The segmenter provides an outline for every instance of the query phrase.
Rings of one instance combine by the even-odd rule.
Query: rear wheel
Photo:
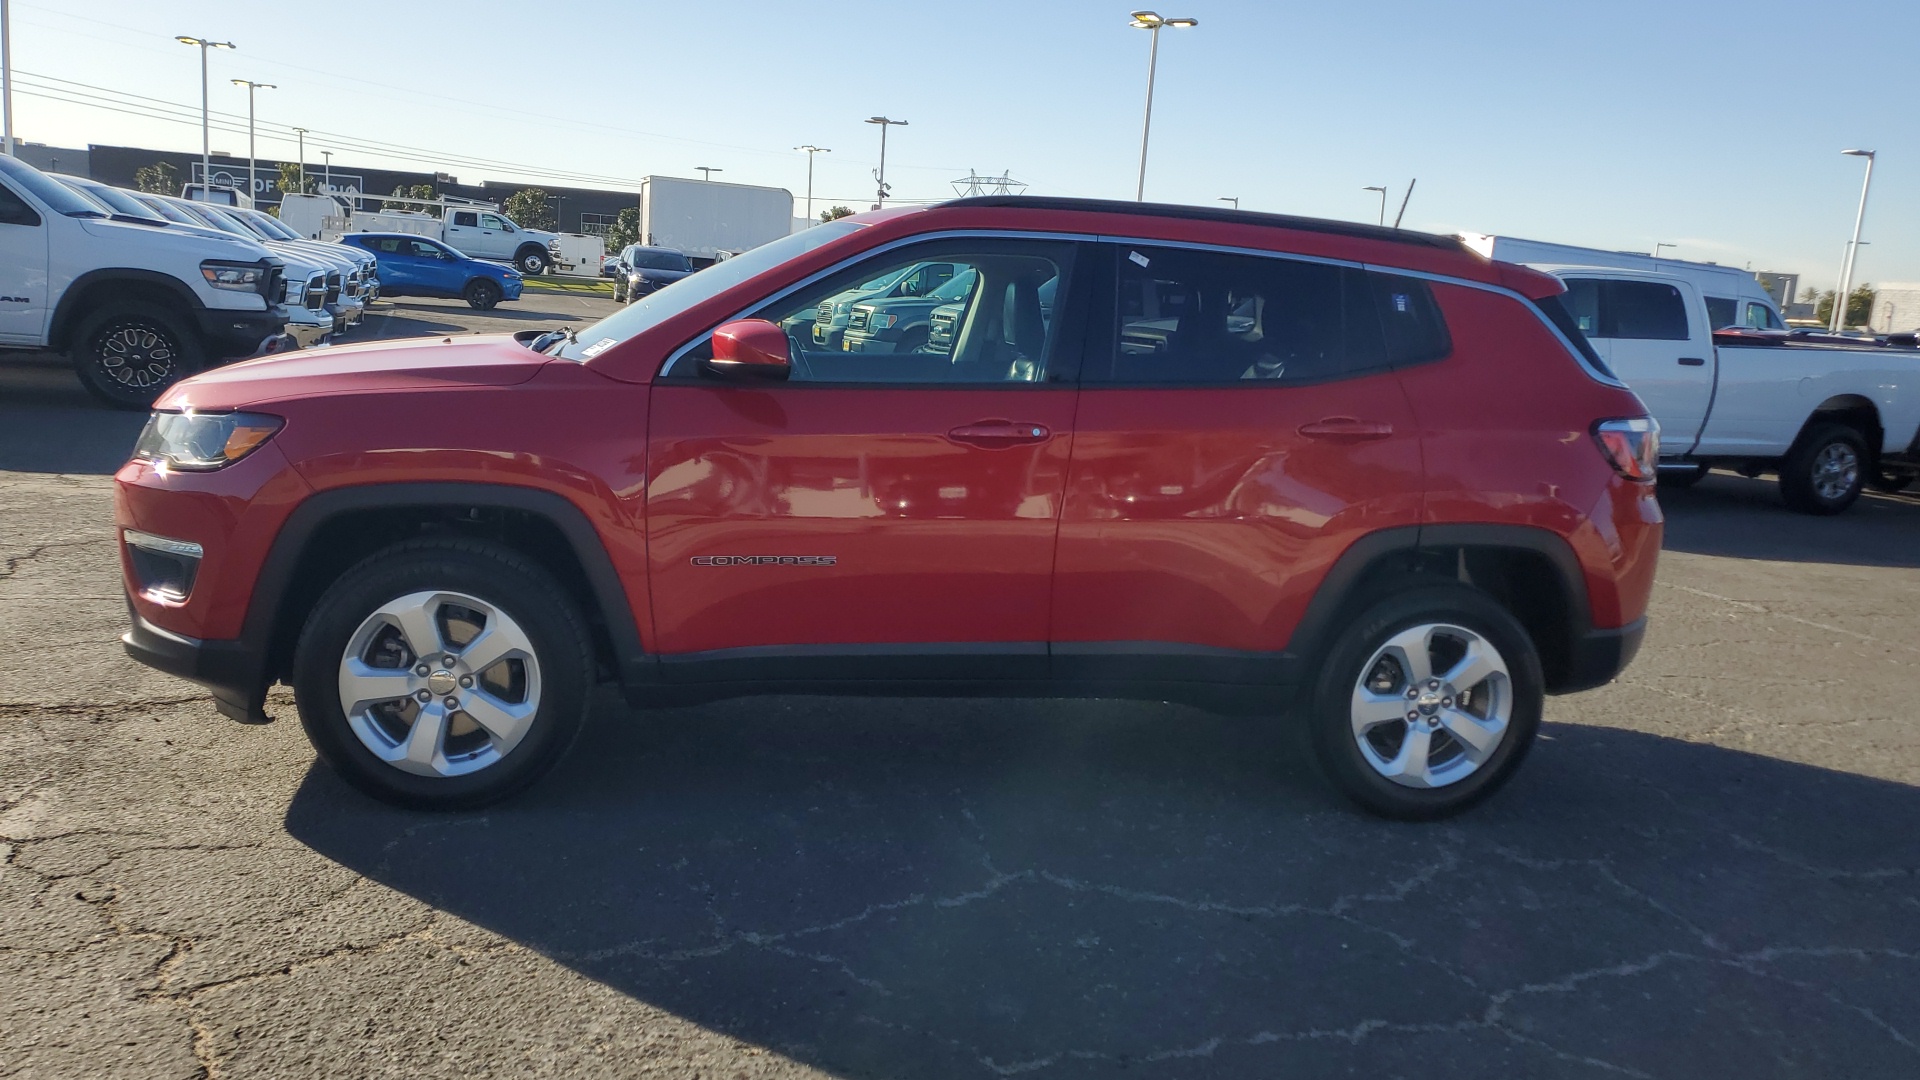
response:
[[[316,604],[296,646],[293,683],[302,724],[320,757],[355,787],[384,800],[413,807],[452,809],[483,805],[517,792],[549,770],[580,731],[594,670],[584,622],[558,582],[511,551],[480,542],[447,540],[401,544],[376,554],[342,575]]]
[[[107,404],[126,409],[147,409],[169,386],[202,368],[205,356],[196,335],[174,313],[156,304],[131,303],[108,308],[84,318],[75,331],[70,358],[87,391]]]
[[[492,281],[484,278],[476,278],[468,283],[463,291],[463,297],[473,309],[488,310],[496,306],[502,298],[502,291],[498,285]]]
[[[1310,721],[1317,759],[1336,787],[1360,806],[1380,816],[1406,820],[1434,819],[1462,811],[1488,796],[1511,777],[1533,742],[1543,709],[1544,684],[1537,652],[1525,629],[1504,608],[1483,593],[1457,584],[1416,588],[1373,604],[1350,623],[1328,651],[1312,700]]]
[[[1779,477],[1781,493],[1788,507],[1799,512],[1817,515],[1834,515],[1846,510],[1860,495],[1868,470],[1869,450],[1858,430],[1842,424],[1829,423],[1815,426],[1802,437],[1781,463]]]

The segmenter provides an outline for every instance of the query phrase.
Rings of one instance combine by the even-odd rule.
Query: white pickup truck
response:
[[[1798,343],[1788,334],[1754,330],[1711,332],[1707,307],[1694,283],[1681,276],[1613,268],[1539,265],[1568,285],[1563,305],[1602,361],[1634,389],[1661,425],[1660,481],[1669,485],[1691,485],[1717,464],[1754,476],[1774,471],[1787,506],[1811,514],[1839,514],[1855,501],[1866,483],[1894,490],[1920,474],[1920,354],[1911,350]]]

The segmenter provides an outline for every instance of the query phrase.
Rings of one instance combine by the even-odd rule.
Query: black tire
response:
[[[595,669],[585,623],[563,587],[549,574],[511,550],[476,540],[409,541],[380,551],[342,574],[316,603],[295,647],[293,683],[300,719],[319,757],[352,785],[383,801],[421,809],[466,809],[491,803],[524,789],[550,769],[573,743],[582,728]],[[456,592],[493,606],[519,626],[537,662],[538,701],[518,743],[491,763],[463,775],[419,775],[381,760],[350,724],[338,689],[342,663],[355,634],[377,609],[409,594],[426,591]],[[452,755],[451,728],[440,746]]]
[[[1913,482],[1913,476],[1893,473],[1882,467],[1867,479],[1866,483],[1875,490],[1886,493],[1896,493],[1906,490]]]
[[[490,310],[499,303],[503,295],[500,287],[490,279],[477,278],[468,282],[463,291],[463,297],[472,308],[479,310]]]
[[[536,276],[546,273],[551,265],[548,253],[542,249],[530,245],[521,249],[515,254],[514,265],[523,275]]]
[[[1507,610],[1483,592],[1460,585],[1417,586],[1373,603],[1348,622],[1327,650],[1309,704],[1309,724],[1316,757],[1325,775],[1342,794],[1372,814],[1399,820],[1431,820],[1457,813],[1488,797],[1513,775],[1535,740],[1544,704],[1544,681],[1536,648],[1525,629]],[[1367,761],[1352,718],[1354,697],[1378,650],[1397,633],[1426,624],[1442,624],[1467,630],[1491,644],[1507,666],[1508,721],[1498,743],[1484,761],[1457,781],[1429,788],[1408,787],[1385,776]],[[1450,749],[1435,734],[1436,757]],[[1463,754],[1464,743],[1450,748]]]
[[[110,306],[83,318],[75,329],[69,358],[87,391],[108,405],[124,409],[148,409],[168,387],[205,367],[205,351],[197,335],[185,321],[168,308],[153,304],[134,302]]]
[[[1659,487],[1671,489],[1686,489],[1695,486],[1709,474],[1710,470],[1709,466],[1702,464],[1690,469],[1661,469],[1656,471],[1656,480]]]
[[[1853,428],[1842,424],[1828,423],[1814,426],[1799,439],[1780,465],[1779,484],[1783,500],[1789,508],[1802,513],[1825,516],[1843,512],[1859,498],[1866,477],[1873,468],[1870,452],[1863,437]]]

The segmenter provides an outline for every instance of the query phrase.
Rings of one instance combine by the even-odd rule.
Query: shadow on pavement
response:
[[[1660,489],[1659,498],[1666,515],[1665,549],[1707,555],[1789,562],[1811,562],[1894,567],[1920,567],[1920,498],[1911,493],[1889,495],[1868,491],[1848,512],[1832,517],[1809,516],[1786,509],[1773,478],[1753,479],[1717,471],[1690,489]]]
[[[1912,1002],[1920,991],[1919,788],[1627,731],[1553,724],[1514,784],[1492,802],[1453,823],[1406,827],[1362,818],[1336,803],[1300,766],[1295,735],[1179,709],[1118,703],[896,702],[782,698],[727,703],[633,720],[610,704],[559,772],[519,799],[481,814],[436,816],[390,810],[347,789],[323,766],[309,773],[287,814],[291,835],[347,868],[501,935],[636,999],[842,1076],[1095,1076],[1133,1065],[1144,1075],[1604,1075],[1599,1067],[1695,1077],[1777,1075],[1895,1075],[1914,1066]]]

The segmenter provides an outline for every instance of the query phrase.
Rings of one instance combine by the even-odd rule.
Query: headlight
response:
[[[189,413],[155,412],[150,417],[135,446],[133,457],[185,471],[208,471],[220,469],[241,460],[271,438],[284,424],[280,418],[261,414],[241,413]]]
[[[874,329],[889,329],[897,323],[899,318],[898,314],[884,313],[878,313],[869,315],[869,328]]]
[[[209,285],[218,289],[238,291],[257,291],[267,269],[258,264],[205,261],[201,266],[203,276]]]

